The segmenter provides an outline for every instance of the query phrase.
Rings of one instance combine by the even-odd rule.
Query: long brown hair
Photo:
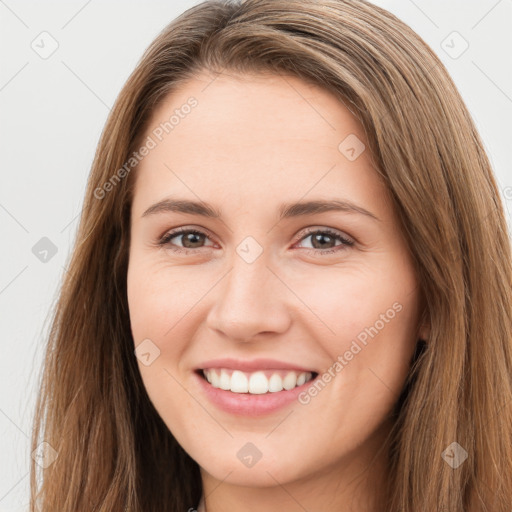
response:
[[[35,415],[32,450],[45,440],[59,456],[39,474],[40,464],[31,463],[31,509],[47,512],[183,511],[197,505],[202,489],[198,465],[180,447],[148,399],[135,359],[126,293],[130,213],[135,169],[119,173],[139,142],[153,110],[168,93],[202,69],[212,73],[264,71],[295,76],[328,89],[350,108],[364,126],[375,167],[391,192],[417,271],[431,335],[413,364],[396,413],[389,454],[390,498],[381,511],[509,512],[512,505],[512,259],[502,201],[485,150],[466,106],[441,61],[416,33],[392,14],[363,0],[250,0],[204,2],[186,11],[163,30],[147,50],[117,98],[99,142],[88,183],[76,241],[52,321]],[[467,452],[467,459],[455,469],[442,455],[455,442]]]

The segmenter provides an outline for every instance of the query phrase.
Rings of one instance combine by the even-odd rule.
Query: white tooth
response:
[[[283,380],[283,386],[285,390],[289,390],[294,388],[296,385],[297,381],[297,377],[295,372],[289,372],[285,377]]]
[[[306,381],[307,376],[306,372],[303,372],[298,375],[296,384],[299,386],[305,383]]]
[[[220,374],[219,383],[219,387],[224,390],[229,390],[231,386],[231,378],[227,371],[223,369],[222,369]]]
[[[212,385],[213,386],[217,388],[219,387],[219,376],[218,376],[216,371],[214,370],[210,370],[211,383]]]
[[[248,387],[248,391],[253,394],[260,394],[267,393],[269,389],[269,385],[268,380],[264,373],[261,371],[257,371],[259,372],[252,373],[250,377]]]
[[[232,372],[231,381],[231,385],[230,387],[232,392],[239,393],[248,393],[248,380],[245,374],[240,371],[236,370]]]
[[[268,386],[270,392],[277,392],[282,390],[283,388],[283,383],[282,379],[279,374],[275,373],[270,377]]]
[[[278,392],[284,389],[289,390],[302,385],[312,379],[312,372],[304,372],[298,373],[294,371],[289,371],[283,379],[280,372],[273,373],[268,379],[264,371],[258,371],[247,374],[238,370],[233,371],[230,376],[230,370],[222,369],[209,369],[203,370],[203,374],[208,382],[210,382],[213,387],[238,393],[264,394],[270,392]]]

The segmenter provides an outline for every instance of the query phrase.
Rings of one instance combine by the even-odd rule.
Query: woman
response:
[[[249,0],[242,2],[205,2],[185,12],[157,37],[122,90],[102,135],[89,179],[78,236],[51,330],[34,432],[33,449],[45,440],[59,455],[45,468],[40,490],[36,482],[38,465],[32,467],[32,509],[70,511],[254,510],[419,511],[509,511],[512,503],[512,259],[503,208],[487,156],[465,105],[440,60],[412,30],[388,12],[361,0]]]

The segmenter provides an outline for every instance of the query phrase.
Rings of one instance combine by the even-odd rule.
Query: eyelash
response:
[[[341,241],[341,245],[326,250],[311,248],[306,248],[306,251],[322,255],[330,254],[344,250],[355,245],[353,241],[343,236],[338,232],[329,228],[324,228],[322,229],[313,229],[308,231],[299,238],[294,244],[299,242],[314,234],[327,234],[340,241]],[[198,235],[204,235],[208,237],[207,233],[195,229],[187,228],[177,228],[176,230],[166,233],[158,242],[158,246],[164,247],[167,246],[174,252],[187,254],[195,252],[205,247],[194,249],[184,248],[177,246],[174,247],[168,242],[179,235],[191,233]]]

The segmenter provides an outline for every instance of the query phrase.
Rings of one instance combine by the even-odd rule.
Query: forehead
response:
[[[214,195],[220,200],[229,197],[231,201],[235,190],[241,201],[252,196],[296,199],[310,191],[332,195],[333,188],[355,197],[382,192],[382,187],[370,163],[364,131],[359,122],[342,102],[329,92],[317,86],[304,82],[296,77],[264,74],[246,75],[221,75],[216,77],[204,74],[190,80],[168,95],[153,113],[144,136],[154,139],[155,147],[142,160],[137,169],[136,193],[156,199],[177,189],[190,195]],[[351,145],[362,153],[354,159],[345,150]],[[192,98],[195,106],[186,108]]]
[[[147,131],[169,120],[173,113],[185,107],[192,96],[198,103],[172,130],[172,139],[179,141],[181,137],[196,141],[202,147],[217,142],[239,146],[241,142],[252,148],[259,142],[269,146],[276,140],[297,140],[317,142],[324,138],[326,143],[337,140],[345,134],[354,133],[364,140],[364,133],[358,121],[341,101],[328,91],[293,76],[266,74],[247,74],[241,75],[221,74],[217,76],[200,74],[181,85],[166,97],[154,112]]]

